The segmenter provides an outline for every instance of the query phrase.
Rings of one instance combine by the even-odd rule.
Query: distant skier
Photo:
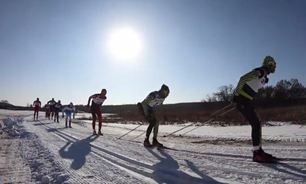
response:
[[[251,134],[253,146],[253,162],[265,162],[270,163],[276,161],[276,158],[270,154],[264,152],[262,148],[261,142],[262,136],[261,123],[255,111],[253,101],[255,96],[258,92],[258,90],[264,86],[268,81],[268,75],[275,72],[276,67],[276,63],[273,57],[269,56],[266,56],[261,67],[257,68],[246,74],[241,77],[235,90],[234,95],[234,102],[236,102],[237,109],[239,110],[244,117],[248,120],[252,127],[252,132]]]
[[[155,113],[157,106],[162,105],[164,101],[169,94],[170,91],[168,86],[164,84],[163,83],[160,90],[158,91],[151,92],[142,102],[137,104],[138,108],[141,113],[149,123],[149,125],[146,132],[146,137],[144,141],[144,146],[147,147],[155,146],[159,147],[163,147],[163,144],[159,143],[157,140],[158,130],[159,126],[159,122],[157,121]],[[153,128],[154,126],[154,131],[153,140],[152,144],[150,143],[149,138]]]
[[[74,113],[74,109],[75,109],[73,104],[72,101],[69,105],[65,106],[62,110],[63,114],[64,112],[66,117],[65,121],[65,125],[67,125],[64,127],[68,128],[68,121],[69,123],[69,128],[73,128],[71,126],[72,117],[72,113]]]
[[[60,123],[59,122],[59,112],[61,111],[62,107],[61,101],[59,99],[58,101],[54,106],[54,122]]]
[[[44,106],[46,111],[45,112],[45,117],[49,119],[50,119],[50,105],[47,104]]]
[[[38,97],[33,103],[34,111],[34,120],[38,120],[38,117],[41,106],[41,103]]]
[[[51,118],[51,120],[54,116],[55,112],[54,104],[55,106],[56,102],[54,99],[53,97],[51,100],[46,103],[49,105],[50,110],[50,114],[49,119]]]
[[[92,100],[91,107],[92,119],[92,123],[93,133],[94,135],[98,134],[96,132],[95,126],[96,124],[96,120],[98,117],[99,124],[99,128],[98,133],[99,135],[103,135],[101,131],[102,125],[102,116],[101,107],[105,100],[106,100],[106,96],[107,92],[106,89],[102,89],[100,94],[95,94],[89,97],[87,106],[89,107],[90,103],[91,99]]]

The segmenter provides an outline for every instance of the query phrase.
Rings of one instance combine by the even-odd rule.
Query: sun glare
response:
[[[111,32],[109,40],[109,49],[111,56],[115,58],[115,59],[124,60],[130,60],[137,59],[140,55],[143,49],[142,41],[140,35],[134,30],[130,28],[120,28],[122,29],[118,29]]]

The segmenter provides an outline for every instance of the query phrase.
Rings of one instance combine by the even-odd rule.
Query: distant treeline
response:
[[[266,100],[276,102],[276,101],[283,102],[287,100],[293,100],[306,98],[306,88],[297,80],[299,79],[292,79],[290,80],[281,80],[274,86],[267,86],[259,90],[258,94],[255,98],[259,101],[262,101]],[[219,101],[229,102],[232,100],[234,91],[235,89],[233,85],[226,85],[220,87],[217,92],[213,93],[212,95],[207,97],[204,101],[205,102],[221,102]]]

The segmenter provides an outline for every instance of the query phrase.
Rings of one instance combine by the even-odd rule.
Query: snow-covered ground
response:
[[[176,184],[183,183],[189,184],[196,183],[278,183],[306,183],[306,127],[287,124],[280,126],[263,127],[264,149],[268,152],[287,159],[277,164],[261,164],[252,162],[251,158],[250,131],[250,126],[217,127],[207,126],[199,128],[183,136],[162,137],[167,133],[179,129],[183,125],[166,125],[160,127],[160,142],[173,149],[160,150],[156,149],[147,149],[142,146],[143,134],[146,126],[141,126],[135,131],[120,139],[119,137],[138,125],[104,124],[103,128],[104,136],[92,136],[91,125],[89,121],[75,121],[70,129],[64,128],[64,119],[59,124],[44,118],[42,113],[39,121],[33,121],[32,112],[6,111],[0,110],[2,129],[4,133],[0,133],[0,183],[132,183],[172,183]],[[190,127],[180,133],[186,132],[194,127]]]

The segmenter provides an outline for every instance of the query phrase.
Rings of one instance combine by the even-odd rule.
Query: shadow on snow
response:
[[[194,173],[198,175],[198,177],[192,176],[180,170],[179,169],[179,165],[177,161],[171,157],[168,153],[163,150],[159,150],[160,155],[156,153],[151,149],[146,149],[154,156],[160,161],[152,166],[153,170],[153,171],[152,175],[154,180],[158,183],[175,183],[179,184],[190,183],[196,184],[200,183],[211,184],[217,184],[221,183],[217,181],[201,172],[193,163],[187,160],[186,161],[186,162],[189,167]]]
[[[98,136],[94,135],[92,135],[84,139],[74,142],[72,142],[68,141],[59,151],[59,153],[62,158],[69,159],[73,160],[71,166],[72,169],[77,170],[81,168],[86,162],[86,157],[91,151],[91,147],[90,143],[95,140]]]

